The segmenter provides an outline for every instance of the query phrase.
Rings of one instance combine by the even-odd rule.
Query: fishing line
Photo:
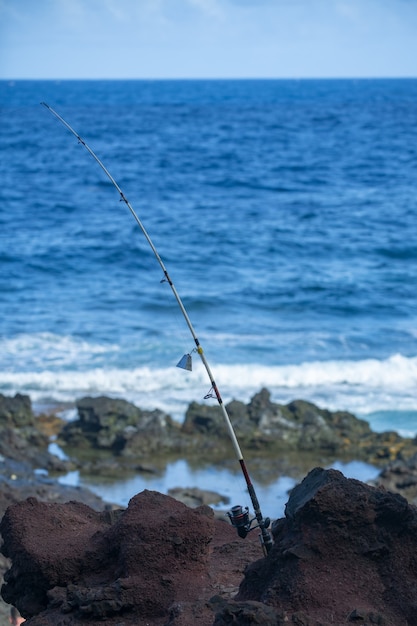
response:
[[[262,514],[257,496],[247,468],[235,433],[225,406],[203,350],[187,312],[162,260],[147,231],[132,206],[111,174],[94,152],[73,128],[53,109],[46,102],[40,103],[63,124],[77,139],[99,165],[120,195],[120,201],[124,202],[141,230],[160,266],[163,272],[164,277],[161,282],[168,282],[192,336],[195,344],[194,350],[199,354],[211,383],[210,397],[215,397],[221,409],[227,430],[242,471],[255,514],[255,518],[250,521],[248,507],[244,510],[240,505],[234,506],[228,514],[231,522],[242,538],[255,528],[259,528],[261,532],[260,539],[265,555],[272,548],[272,537],[267,529],[270,522],[269,518],[264,518]],[[178,365],[187,369],[191,369],[191,354],[186,354]],[[251,527],[256,518],[257,526]]]

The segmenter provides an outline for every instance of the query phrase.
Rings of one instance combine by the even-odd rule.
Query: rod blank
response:
[[[126,205],[140,228],[155,256],[164,274],[165,280],[168,282],[194,340],[196,348],[208,375],[211,385],[221,409],[230,438],[237,458],[240,464],[242,472],[244,476],[257,520],[261,531],[261,540],[265,552],[269,551],[272,545],[272,540],[267,528],[267,524],[262,515],[259,503],[251,480],[234,430],[229,416],[200,343],[184,305],[175,287],[161,258],[148,233],[132,206],[115,180],[108,170],[94,152],[75,130],[52,108],[45,102],[40,103],[65,126],[77,139],[84,147],[98,164],[119,193],[121,199]]]

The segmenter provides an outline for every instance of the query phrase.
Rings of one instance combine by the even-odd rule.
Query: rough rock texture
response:
[[[400,457],[389,463],[385,466],[373,483],[378,486],[383,486],[388,490],[402,495],[412,504],[417,505],[417,453],[408,459]]]
[[[108,449],[115,453],[126,455],[149,456],[157,452],[162,452],[166,450],[177,450],[181,449],[180,431],[179,427],[170,416],[158,410],[150,411],[142,410],[126,400],[101,396],[96,398],[88,397],[83,398],[76,402],[79,417],[76,421],[66,424],[59,436],[64,445]]]
[[[2,594],[6,601],[16,605],[32,626],[90,624],[141,624],[177,624],[183,626],[212,624],[214,614],[207,603],[211,596],[218,594],[228,597],[236,591],[246,564],[261,554],[256,536],[245,543],[238,539],[233,528],[226,523],[214,519],[213,511],[206,506],[191,509],[170,497],[155,492],[145,491],[133,498],[124,512],[110,512],[98,513],[81,503],[45,504],[32,498],[8,508],[0,526],[5,541],[3,551],[12,561],[12,568],[6,573]]]
[[[53,471],[68,471],[70,464],[57,458],[48,452],[49,437],[38,427],[32,408],[30,397],[22,394],[17,394],[13,397],[5,396],[0,393],[0,455],[18,461],[23,459],[35,467],[41,467]]]
[[[97,511],[102,511],[107,507],[103,500],[88,490],[77,486],[62,485],[46,476],[34,474],[30,464],[10,459],[0,459],[0,520],[8,507],[31,496],[35,496],[39,500],[47,502],[58,502],[63,503],[72,500],[81,501]],[[0,624],[6,624],[10,609],[0,598]],[[10,566],[9,560],[0,554],[0,586],[2,583],[4,574]],[[0,545],[2,540],[0,535]]]
[[[85,489],[63,485],[48,476],[48,472],[65,472],[74,468],[72,463],[62,460],[48,452],[49,437],[60,426],[58,418],[52,419],[48,415],[35,416],[29,396],[17,394],[13,397],[0,395],[0,520],[6,511],[7,507],[30,496],[34,496],[43,501],[64,502],[73,499],[81,500],[97,510],[104,510],[105,504],[101,499]],[[5,623],[10,609],[0,598],[0,623]],[[9,563],[4,556],[0,556],[0,584]],[[54,430],[51,430],[51,421],[55,421]]]
[[[266,558],[262,557],[255,531],[244,540],[238,539],[231,525],[215,520],[209,507],[191,509],[169,497],[155,492],[144,491],[133,498],[125,512],[97,513],[76,501],[64,505],[44,504],[32,498],[8,508],[0,527],[5,543],[2,551],[13,560],[2,593],[5,599],[16,604],[28,619],[28,626],[109,625],[201,626],[252,625],[341,626],[345,624],[392,626],[416,626],[417,619],[417,510],[402,497],[345,477],[339,471],[316,468],[292,492],[286,508],[286,516],[273,524],[274,545]]]
[[[47,424],[34,417],[28,396],[5,397],[0,394],[0,518],[9,505],[0,528],[4,535],[4,556],[0,556],[0,574],[12,563],[3,592],[5,600],[16,604],[28,618],[28,626],[69,626],[87,624],[177,626],[247,624],[322,626],[349,624],[396,626],[417,626],[417,603],[416,510],[400,496],[344,478],[339,472],[316,469],[291,493],[284,518],[273,525],[275,544],[267,559],[262,559],[256,531],[241,541],[229,524],[216,520],[210,508],[202,506],[193,511],[171,498],[147,491],[133,498],[126,512],[104,511],[102,501],[81,489],[63,487],[42,471],[64,471],[72,466],[48,454]],[[373,433],[367,423],[346,412],[328,412],[302,400],[283,405],[271,402],[269,392],[264,389],[247,404],[234,400],[227,407],[241,442],[256,460],[258,452],[269,459],[268,465],[277,473],[283,449],[295,452],[299,468],[303,457],[361,458],[376,464],[389,462],[375,482],[412,500],[417,494],[417,441],[400,437],[395,433]],[[160,411],[145,412],[125,401],[106,398],[86,398],[78,403],[79,420],[65,427],[66,441],[77,448],[104,452],[102,467],[119,467],[125,461],[139,471],[156,471],[147,462],[148,455],[163,452],[166,463],[167,453],[227,458],[230,446],[219,407],[191,404],[182,428]],[[214,496],[192,488],[171,492],[194,507]],[[90,506],[68,500],[81,500]]]
[[[252,607],[252,602],[260,602],[276,609],[278,618],[282,618],[282,612],[298,625],[323,625],[352,623],[391,626],[414,626],[417,622],[417,510],[399,495],[368,486],[356,480],[345,478],[339,471],[316,468],[292,492],[286,507],[286,517],[274,523],[273,532],[275,544],[267,558],[248,566],[235,603],[229,603],[217,617],[216,626],[233,623],[229,616]]]
[[[400,451],[409,456],[417,451],[416,442],[410,439],[404,438],[394,432],[374,433],[366,421],[356,418],[353,414],[343,411],[330,412],[304,400],[296,400],[285,405],[272,402],[268,389],[262,389],[259,393],[255,394],[248,405],[236,400],[227,405],[227,409],[240,440],[244,444],[246,449],[282,450],[297,450],[304,452],[326,453],[329,457],[348,456],[377,463],[386,462],[397,457]],[[217,411],[216,407],[192,403],[188,408],[183,426],[183,432],[188,434],[197,433],[206,437],[225,437],[226,431],[221,414]]]
[[[297,400],[285,405],[272,402],[268,389],[262,389],[248,404],[235,400],[227,404],[227,409],[240,441],[249,455],[264,454],[273,454],[279,451],[299,451],[305,454],[322,455],[329,459],[340,458],[356,458],[380,465],[398,457],[400,453],[407,458],[417,452],[417,441],[403,438],[394,432],[374,433],[367,422],[345,411],[330,412],[305,401]],[[171,417],[159,411],[143,411],[129,402],[104,397],[94,398],[87,397],[77,401],[79,419],[66,425],[60,434],[60,441],[72,458],[76,458],[83,449],[112,451],[125,466],[134,458],[141,459],[157,454],[196,455],[207,458],[223,458],[230,453],[231,445],[220,408],[216,405],[199,404],[194,402],[189,405],[184,422],[181,426],[173,421]]]
[[[217,504],[230,505],[230,497],[222,495],[214,491],[197,488],[191,488],[175,487],[168,490],[168,494],[178,500],[190,507],[193,508],[203,505],[213,505]]]

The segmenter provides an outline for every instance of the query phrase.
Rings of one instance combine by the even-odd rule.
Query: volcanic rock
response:
[[[231,622],[230,615],[252,610],[254,601],[276,609],[278,624],[281,618],[300,625],[323,625],[354,623],[366,625],[379,624],[386,626],[409,626],[417,624],[417,509],[409,505],[403,497],[364,484],[354,479],[346,479],[339,471],[316,468],[292,492],[286,507],[286,517],[275,522],[273,526],[274,545],[266,559],[259,560],[248,567],[235,601],[227,603],[216,617],[216,625],[256,622]]]
[[[402,437],[395,432],[376,433],[372,431],[368,423],[345,411],[329,411],[304,400],[296,400],[285,405],[272,402],[268,389],[263,389],[255,395],[248,404],[235,400],[227,405],[227,410],[240,440],[247,450],[253,452],[258,450],[274,452],[295,450],[305,453],[323,454],[329,458],[339,457],[363,459],[370,463],[381,464],[396,458],[400,453],[407,457],[417,452],[416,441]],[[188,435],[200,435],[202,444],[208,440],[212,449],[227,440],[227,433],[223,418],[217,407],[204,405],[194,402],[189,405],[181,431]]]
[[[13,567],[6,573],[2,593],[6,601],[16,605],[27,620],[28,626],[71,625],[121,624],[177,624],[183,626],[212,624],[213,614],[207,603],[212,594],[227,595],[236,592],[245,566],[261,553],[258,540],[241,543],[231,525],[214,519],[213,511],[207,506],[192,509],[172,498],[155,492],[145,491],[132,498],[126,511],[99,513],[80,503],[44,504],[32,498],[9,507],[0,525],[4,540],[3,553],[11,559]]]
[[[103,511],[106,507],[110,510],[115,507],[106,503],[100,498],[87,489],[79,486],[64,485],[42,473],[34,472],[29,463],[0,457],[0,520],[9,506],[34,495],[39,500],[46,502],[56,502],[61,503],[73,500],[81,501],[97,511]],[[11,608],[0,599],[0,624],[6,623]],[[0,555],[0,585],[2,584],[3,576],[10,564],[6,558]],[[2,542],[0,535],[0,543]]]
[[[103,500],[88,490],[75,486],[63,485],[49,476],[49,472],[66,472],[74,467],[72,463],[60,459],[48,451],[49,435],[45,431],[45,425],[55,421],[55,427],[59,426],[58,418],[48,415],[35,416],[29,396],[20,394],[10,397],[0,394],[0,520],[9,506],[30,496],[35,496],[41,501],[65,502],[72,499],[83,501],[96,510],[103,510],[106,506]],[[0,585],[4,573],[10,564],[3,555],[0,559]],[[0,599],[0,622],[2,623],[10,609]]]
[[[231,444],[224,418],[218,405],[191,403],[187,410],[183,424],[179,425],[168,415],[159,410],[145,411],[126,401],[103,396],[96,398],[83,398],[77,402],[79,419],[65,425],[60,434],[60,443],[74,460],[81,459],[85,469],[91,459],[81,458],[83,450],[112,452],[125,467],[135,460],[170,454],[191,457],[197,455],[210,460],[227,458],[231,451]],[[396,432],[374,433],[368,423],[345,411],[332,412],[305,401],[296,400],[286,405],[272,403],[268,389],[261,389],[247,405],[235,399],[227,405],[227,411],[240,441],[250,456],[296,451],[325,459],[362,459],[370,463],[381,465],[401,456],[408,458],[417,452],[417,441],[401,437]]]
[[[78,400],[76,404],[79,418],[65,425],[60,434],[60,440],[65,445],[75,448],[85,448],[108,449],[114,453],[129,456],[149,456],[157,452],[177,449],[181,447],[179,440],[179,427],[170,416],[159,410],[145,411],[122,399],[115,399],[104,396],[96,397],[86,397]]]
[[[417,453],[408,459],[401,456],[387,464],[381,471],[377,477],[372,483],[377,486],[382,485],[388,490],[401,494],[412,504],[417,505]]]
[[[168,489],[168,494],[178,500],[190,507],[193,508],[203,505],[214,505],[221,504],[228,505],[230,502],[230,497],[222,495],[214,491],[201,489],[196,487],[192,488],[175,487]]]
[[[5,396],[0,393],[0,422],[2,426],[6,424],[10,426],[20,427],[33,426],[34,424],[34,418],[31,405],[30,397],[26,395],[17,394],[13,397]]]
[[[285,518],[275,521],[272,528],[274,543],[267,557],[263,557],[254,531],[244,540],[237,538],[231,525],[214,519],[212,510],[205,506],[191,509],[170,497],[154,492],[145,491],[132,498],[126,511],[97,513],[81,503],[43,504],[32,498],[9,507],[0,525],[4,540],[3,553],[11,559],[12,567],[6,575],[2,595],[9,602],[15,604],[28,619],[28,626],[99,626],[103,621],[110,626],[123,625],[187,626],[266,625],[330,626],[348,624],[391,626],[414,626],[417,622],[417,510],[402,497],[345,477],[339,471],[316,468],[292,491],[286,507]]]
[[[10,397],[0,394],[0,454],[9,459],[13,459],[18,461],[23,460],[35,468],[41,468],[53,471],[67,471],[73,466],[69,463],[48,452],[49,438],[38,426],[29,396],[20,394]]]

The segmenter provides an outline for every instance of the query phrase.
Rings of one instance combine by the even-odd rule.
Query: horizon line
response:
[[[197,77],[199,76],[191,77],[122,77],[49,77],[0,77],[0,81],[14,82],[15,81],[64,81],[298,81],[309,80],[313,81],[320,80],[413,80],[417,79],[417,75],[385,76],[358,76],[353,75],[349,76],[310,76],[288,77],[271,76],[245,77]]]

